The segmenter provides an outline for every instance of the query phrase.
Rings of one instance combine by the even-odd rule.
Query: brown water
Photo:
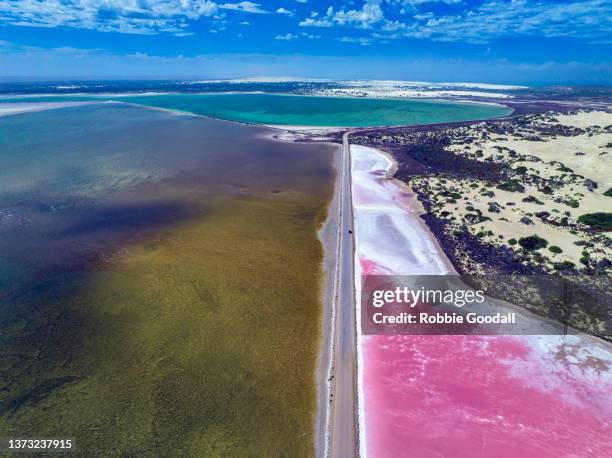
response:
[[[114,104],[103,104],[0,118],[0,304],[0,435],[73,437],[82,451],[141,455],[310,454],[315,400],[314,377],[319,335],[321,263],[322,251],[316,235],[333,187],[332,145],[283,144],[264,137],[269,132],[259,128]]]

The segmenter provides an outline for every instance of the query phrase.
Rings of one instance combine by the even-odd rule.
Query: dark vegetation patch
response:
[[[595,229],[599,230],[608,231],[612,230],[612,213],[598,212],[596,213],[586,214],[579,217],[578,221]]]
[[[433,174],[450,175],[461,178],[471,178],[489,181],[494,181],[502,179],[502,173],[506,167],[502,164],[479,161],[444,150],[452,141],[452,129],[442,126],[432,126],[425,130],[407,128],[405,131],[390,135],[386,135],[378,132],[368,133],[351,137],[354,143],[377,147],[391,152],[398,163],[397,178],[406,180],[415,175],[428,175]]]
[[[524,187],[519,181],[515,179],[511,179],[498,185],[497,186],[498,189],[507,191],[512,192],[524,192],[525,188]]]
[[[544,239],[536,235],[525,237],[518,240],[519,245],[523,248],[528,251],[532,251],[537,250],[544,248],[548,245],[548,242]]]

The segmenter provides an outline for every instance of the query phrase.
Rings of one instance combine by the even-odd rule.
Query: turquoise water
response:
[[[129,97],[129,101],[144,105],[184,111],[210,116],[221,119],[263,124],[313,126],[333,126],[352,127],[434,123],[497,117],[509,114],[511,110],[506,108],[492,105],[444,102],[438,101],[350,98],[260,94],[208,94],[204,95],[174,95]]]
[[[260,124],[315,126],[361,127],[424,124],[491,118],[509,115],[512,110],[502,106],[472,103],[463,103],[431,100],[377,99],[266,94],[250,94],[174,94],[113,97],[108,98],[142,105],[182,111],[228,120]],[[18,102],[82,100],[100,100],[101,98],[63,96],[61,97],[35,97],[0,100],[5,102],[9,100]]]

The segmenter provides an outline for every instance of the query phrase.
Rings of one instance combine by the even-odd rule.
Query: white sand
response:
[[[489,98],[506,99],[514,97],[509,94],[480,91],[454,90],[429,90],[407,89],[392,89],[386,88],[382,89],[374,88],[364,88],[356,87],[354,88],[337,88],[313,91],[313,95],[328,96],[365,97],[380,98],[421,98],[425,99],[436,98],[463,98],[472,97]]]
[[[534,124],[519,129],[513,134],[492,134],[489,139],[473,142],[468,150],[464,144],[453,144],[446,149],[462,155],[471,155],[478,149],[482,149],[482,157],[477,160],[512,161],[512,168],[526,167],[530,173],[546,179],[560,180],[563,174],[570,174],[559,169],[561,164],[585,178],[565,183],[552,194],[545,194],[534,186],[525,184],[525,192],[510,192],[497,189],[493,186],[494,197],[486,197],[479,194],[483,183],[472,180],[447,179],[443,185],[438,178],[432,177],[425,180],[427,186],[433,191],[444,189],[456,189],[464,197],[455,203],[440,203],[433,208],[435,214],[445,210],[458,217],[471,212],[465,207],[471,206],[492,220],[468,226],[470,232],[492,231],[494,235],[484,235],[484,240],[497,244],[506,244],[509,239],[537,235],[547,240],[551,245],[560,247],[564,253],[554,254],[547,249],[539,250],[550,262],[570,261],[579,266],[584,247],[574,243],[593,242],[592,237],[582,231],[572,234],[569,227],[560,227],[544,222],[533,214],[547,210],[556,219],[566,215],[575,223],[581,215],[598,212],[609,212],[612,205],[612,198],[603,195],[612,185],[612,149],[606,145],[612,144],[612,134],[605,131],[606,126],[612,125],[612,113],[601,111],[582,111],[571,115],[552,113],[525,117]],[[588,130],[583,133],[572,136],[546,136],[538,134],[538,126],[559,125]],[[596,247],[589,250],[591,258],[596,261],[605,258],[612,259],[612,250],[601,243],[596,243]],[[538,161],[511,159],[508,149],[522,155],[533,157]],[[481,135],[484,123],[466,129],[466,133]],[[489,212],[489,202],[495,202],[501,206],[499,213]],[[575,208],[555,200],[573,199],[580,205]],[[589,190],[583,182],[587,178],[597,183],[597,189]],[[529,195],[538,199],[543,205],[521,201]],[[526,225],[520,221],[527,216],[534,224]],[[542,141],[536,141],[528,137],[536,134]],[[469,186],[474,183],[478,184],[477,189]],[[514,202],[515,206],[508,206],[507,202]]]
[[[297,132],[305,132],[319,134],[325,134],[329,133],[336,132],[347,129],[349,128],[344,127],[327,127],[313,126],[291,125],[285,125],[265,124],[262,126],[276,129]]]

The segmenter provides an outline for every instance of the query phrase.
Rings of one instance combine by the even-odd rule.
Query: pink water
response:
[[[585,352],[579,339],[563,346],[560,337],[403,336],[362,336],[364,373],[365,423],[367,456],[372,457],[599,457],[612,457],[612,386],[608,364],[596,356],[597,352]]]
[[[374,261],[367,259],[364,257],[360,257],[359,260],[361,268],[362,275],[392,275],[394,272]]]

